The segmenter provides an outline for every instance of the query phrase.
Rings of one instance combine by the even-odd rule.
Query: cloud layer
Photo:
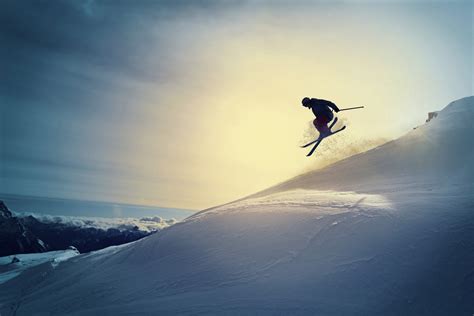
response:
[[[91,228],[107,230],[111,228],[120,230],[121,231],[137,229],[146,232],[154,232],[170,226],[178,222],[174,219],[164,219],[157,216],[153,217],[133,218],[111,218],[89,217],[63,216],[55,216],[51,215],[22,212],[14,214],[19,217],[33,216],[38,220],[44,223],[55,224],[61,224],[81,228]]]

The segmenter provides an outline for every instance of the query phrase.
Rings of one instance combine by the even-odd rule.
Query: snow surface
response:
[[[57,265],[61,262],[65,261],[75,256],[79,255],[79,251],[72,249],[65,250],[55,251],[41,253],[23,254],[19,254],[1,257],[0,258],[0,284],[4,283],[9,280],[19,275],[26,270],[33,267],[47,262],[50,263],[53,268],[58,266]],[[19,262],[12,263],[13,257],[19,259]]]
[[[399,139],[314,172],[307,173],[247,198],[200,212],[162,231],[133,243],[71,258],[54,268],[46,264],[36,266],[0,286],[0,314],[5,315],[88,315],[96,314],[119,315],[192,314],[327,315],[471,315],[474,311],[474,169],[471,162],[474,157],[474,96],[451,103],[436,118]]]

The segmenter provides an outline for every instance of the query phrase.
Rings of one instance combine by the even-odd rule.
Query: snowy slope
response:
[[[20,254],[0,257],[0,284],[5,282],[19,275],[24,271],[28,269],[46,262],[50,263],[52,267],[56,267],[60,263],[80,254],[78,250],[72,247],[70,249],[40,253],[24,254]],[[15,257],[16,261],[13,261]]]
[[[35,267],[0,286],[0,314],[5,315],[77,315],[108,314],[112,315],[191,314],[421,315],[471,315],[474,311],[474,241],[473,144],[474,96],[454,102],[440,112],[438,117],[397,140],[318,171],[303,175],[246,199],[200,212],[184,221],[151,236],[130,244],[72,258],[54,268],[46,264]]]
[[[372,192],[379,189],[387,189],[390,185],[398,188],[402,185],[410,185],[416,182],[426,183],[431,182],[436,186],[455,183],[466,183],[466,180],[472,180],[474,175],[474,169],[471,164],[474,159],[474,97],[467,97],[451,103],[443,109],[435,119],[419,127],[400,138],[368,151],[338,162],[326,168],[302,175],[262,192],[263,195],[272,192],[297,188],[350,190],[366,190]]]

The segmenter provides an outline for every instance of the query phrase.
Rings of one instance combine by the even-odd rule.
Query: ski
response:
[[[323,139],[331,136],[339,132],[340,132],[346,128],[346,126],[343,126],[343,127],[321,138],[321,137],[314,141],[315,144],[311,150],[306,156],[308,157],[312,155]]]
[[[330,129],[337,123],[338,119],[338,117],[335,117],[332,123],[330,124],[329,129]]]
[[[321,142],[322,141],[322,137],[320,140],[319,138],[319,142],[318,140],[310,151],[306,156],[308,157],[312,155]]]
[[[300,146],[301,148],[305,148],[313,144],[322,139],[322,137],[318,137],[317,139],[311,142],[304,145]],[[336,117],[329,127],[330,130],[336,123],[337,123],[338,119],[337,117]]]
[[[320,137],[319,136],[316,140],[312,141],[311,142],[304,145],[300,146],[301,148],[305,148],[321,140],[322,138]]]

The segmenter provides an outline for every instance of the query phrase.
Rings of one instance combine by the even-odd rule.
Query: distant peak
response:
[[[459,111],[469,110],[472,111],[474,110],[474,96],[469,96],[453,101],[446,106],[441,112]]]
[[[3,201],[0,201],[0,218],[10,218],[12,217],[12,213],[11,212],[8,208]]]

